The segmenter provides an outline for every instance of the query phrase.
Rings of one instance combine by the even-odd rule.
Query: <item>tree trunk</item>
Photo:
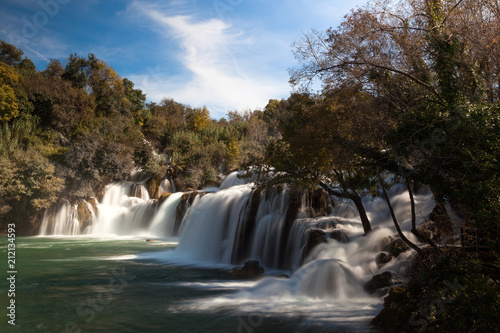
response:
[[[390,213],[398,234],[401,239],[411,248],[415,250],[420,256],[425,257],[425,256],[422,250],[415,244],[410,241],[402,232],[399,225],[389,198],[385,189],[385,187],[382,179],[380,175],[379,176],[379,182],[383,192],[383,196],[388,206]]]
[[[358,211],[363,227],[364,231],[364,235],[367,235],[370,231],[371,233],[371,225],[369,220],[367,216],[367,214],[361,199],[358,195],[353,195],[353,196],[348,199],[351,199],[354,203]]]
[[[432,246],[435,250],[438,250],[438,247],[434,241],[426,237],[419,232],[416,227],[416,214],[415,203],[413,193],[411,187],[411,185],[408,179],[406,179],[406,183],[410,198],[411,208],[412,227],[411,231],[419,240],[427,243]]]
[[[346,190],[341,190],[337,191],[332,189],[327,185],[323,183],[318,184],[331,195],[341,198],[349,199],[353,201],[358,211],[362,224],[364,231],[365,237],[372,230],[370,222],[360,196],[355,193],[351,193]]]

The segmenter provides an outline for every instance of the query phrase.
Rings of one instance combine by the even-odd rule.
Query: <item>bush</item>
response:
[[[499,282],[488,276],[483,268],[485,264],[477,258],[458,249],[447,249],[442,253],[434,256],[430,262],[421,262],[414,265],[411,279],[404,293],[404,297],[397,298],[392,291],[384,305],[392,308],[405,309],[406,320],[401,321],[396,328],[390,316],[383,318],[379,315],[375,321],[381,328],[396,331],[401,330],[421,332],[499,332],[497,320],[500,313],[500,287]]]

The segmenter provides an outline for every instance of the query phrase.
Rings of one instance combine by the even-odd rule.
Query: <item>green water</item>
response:
[[[359,324],[338,326],[331,323],[329,311],[314,317],[321,310],[302,310],[300,302],[277,312],[254,298],[249,304],[245,299],[231,298],[238,290],[253,285],[251,281],[235,280],[227,274],[227,268],[200,268],[171,264],[151,258],[174,249],[166,244],[146,242],[142,239],[111,239],[106,240],[83,238],[46,238],[32,237],[16,239],[16,272],[15,297],[9,297],[9,289],[7,259],[7,237],[2,237],[0,243],[2,251],[2,273],[0,301],[2,313],[0,332],[225,332],[322,332],[369,331],[366,322],[378,309],[367,304],[361,306],[366,317],[360,330]],[[8,324],[7,307],[11,299],[15,299],[15,326]]]

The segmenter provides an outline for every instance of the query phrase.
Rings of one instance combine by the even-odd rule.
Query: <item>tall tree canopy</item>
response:
[[[312,31],[295,43],[295,54],[301,65],[291,71],[291,83],[307,88],[316,80],[321,81],[324,95],[354,87],[371,96],[371,101],[365,106],[365,110],[377,109],[390,124],[379,145],[387,156],[386,165],[378,167],[394,172],[394,164],[400,175],[413,178],[428,185],[435,191],[437,198],[445,198],[456,204],[464,216],[482,226],[484,231],[498,237],[498,224],[494,222],[499,212],[500,193],[498,152],[499,140],[498,132],[499,110],[500,8],[496,0],[421,0],[403,1],[381,0],[351,12],[338,28],[330,28],[326,32]]]

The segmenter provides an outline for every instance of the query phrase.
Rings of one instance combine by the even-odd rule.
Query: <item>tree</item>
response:
[[[13,66],[19,63],[22,59],[23,51],[15,46],[6,42],[2,40],[1,42],[0,40],[0,62],[2,62],[10,66]]]
[[[14,89],[17,85],[19,81],[19,77],[17,73],[8,65],[4,63],[0,62],[0,121],[8,121],[13,118],[17,117],[19,113],[19,107],[17,97]]]
[[[486,222],[478,213],[478,205],[492,212],[498,212],[498,206],[485,203],[490,201],[497,202],[498,192],[486,184],[490,178],[497,185],[498,169],[490,168],[497,159],[494,148],[499,139],[492,127],[497,123],[498,84],[499,63],[500,13],[498,2],[489,0],[438,0],[392,1],[379,1],[350,13],[337,29],[331,28],[325,32],[312,31],[295,44],[295,54],[302,64],[291,71],[291,83],[307,87],[313,80],[320,79],[325,92],[357,85],[361,91],[374,96],[372,108],[376,107],[385,114],[392,125],[387,129],[385,153],[398,168],[389,170],[412,178],[431,187],[438,197],[460,205],[467,219]],[[498,228],[490,217],[490,229],[498,236]],[[491,130],[483,141],[480,137],[485,129]],[[470,154],[474,150],[480,158]]]
[[[63,76],[65,70],[62,66],[61,62],[59,60],[55,59],[51,59],[45,70],[43,72],[44,75],[50,77],[62,77],[62,74]]]
[[[71,82],[72,86],[83,91],[90,92],[89,81],[90,70],[91,70],[89,61],[87,59],[80,57],[76,54],[71,54],[65,67],[64,72],[62,75],[62,78],[70,82]]]
[[[373,180],[383,147],[382,136],[386,127],[390,125],[376,109],[372,107],[374,97],[353,87],[336,91],[320,96],[311,96],[305,93],[291,95],[289,99],[273,105],[273,113],[278,116],[273,120],[279,131],[277,139],[268,145],[265,163],[271,167],[272,178],[265,181],[272,184],[282,182],[291,183],[304,187],[321,187],[332,195],[352,200],[358,209],[365,233],[369,233],[371,229],[370,223],[362,203],[359,189],[370,188],[375,185]]]
[[[199,132],[205,128],[209,124],[210,120],[210,114],[208,109],[204,106],[201,108],[189,109],[186,115],[186,122],[188,127],[195,132]]]

